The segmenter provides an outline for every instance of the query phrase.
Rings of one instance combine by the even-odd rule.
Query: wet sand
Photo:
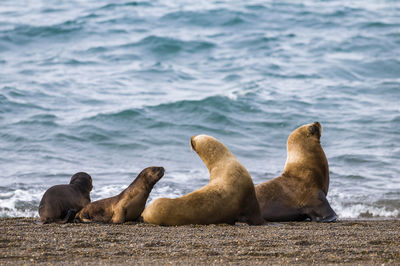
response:
[[[197,226],[164,227],[138,223],[127,223],[118,225],[98,224],[60,224],[36,225],[33,218],[1,218],[0,223],[0,264],[23,264],[27,263],[56,264],[141,264],[293,264],[367,264],[400,264],[400,220],[349,220],[326,224],[310,222],[274,223],[261,226],[249,226],[245,224]]]

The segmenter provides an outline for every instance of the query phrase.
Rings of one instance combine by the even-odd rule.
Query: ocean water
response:
[[[255,185],[280,175],[286,161],[286,141],[289,134],[300,125],[317,121],[323,125],[322,144],[329,162],[331,179],[328,199],[340,218],[400,218],[400,2],[387,0],[325,1],[198,1],[56,0],[17,1],[1,0],[0,8],[0,217],[38,216],[37,208],[44,191],[52,185],[68,183],[71,176],[78,171],[85,171],[93,177],[92,200],[115,195],[132,182],[141,169],[150,166],[165,166],[166,174],[152,190],[149,201],[159,197],[178,197],[208,183],[208,171],[196,153],[190,149],[189,137],[199,134],[209,134],[221,140],[250,171]]]

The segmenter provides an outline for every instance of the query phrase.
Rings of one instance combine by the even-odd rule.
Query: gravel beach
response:
[[[333,264],[400,264],[400,220],[348,220],[326,224],[310,222],[272,223],[262,226],[249,226],[245,224],[224,225],[164,227],[138,223],[126,223],[117,225],[101,224],[60,224],[37,225],[34,218],[0,218],[0,264],[90,264],[221,264]]]

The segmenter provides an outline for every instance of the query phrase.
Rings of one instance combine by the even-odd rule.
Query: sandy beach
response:
[[[101,224],[60,224],[37,225],[34,218],[1,218],[0,223],[0,264],[24,264],[28,263],[55,264],[124,264],[128,263],[151,264],[315,264],[400,264],[400,220],[348,220],[327,224],[308,222],[274,223],[261,226],[249,226],[245,224],[227,225],[164,227],[138,223],[126,223],[117,225]]]

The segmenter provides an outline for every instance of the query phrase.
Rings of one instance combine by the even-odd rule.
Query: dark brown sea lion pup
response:
[[[256,193],[263,218],[268,221],[292,221],[309,219],[320,222],[332,222],[337,220],[337,216],[330,206],[326,198],[329,186],[329,169],[327,159],[320,143],[320,139],[322,132],[322,127],[318,121],[313,123],[301,126],[291,133],[287,142],[287,159],[283,173],[278,177],[263,183],[256,186]]]
[[[161,178],[164,174],[164,167],[148,167],[142,171],[130,185],[118,195],[108,198],[95,201],[89,204],[76,215],[77,221],[90,222],[117,223],[122,223],[128,221],[134,221],[138,219],[143,211],[148,197],[153,187]]]
[[[90,203],[90,192],[92,189],[92,180],[91,176],[83,172],[79,172],[72,176],[69,184],[63,185],[56,185],[48,189],[44,194],[40,202],[39,206],[40,224],[49,223],[53,222],[60,223],[72,222],[77,212]]]
[[[172,199],[166,198],[160,198],[151,203],[144,211],[142,215],[144,222],[160,225],[210,224],[226,223],[233,224],[240,219],[250,224],[263,224],[264,222],[260,214],[260,210],[256,197],[253,183],[250,175],[245,168],[228,149],[225,145],[213,137],[205,135],[199,135],[191,138],[191,146],[196,151],[207,167],[210,173],[210,180],[207,185],[197,190],[179,198]]]

